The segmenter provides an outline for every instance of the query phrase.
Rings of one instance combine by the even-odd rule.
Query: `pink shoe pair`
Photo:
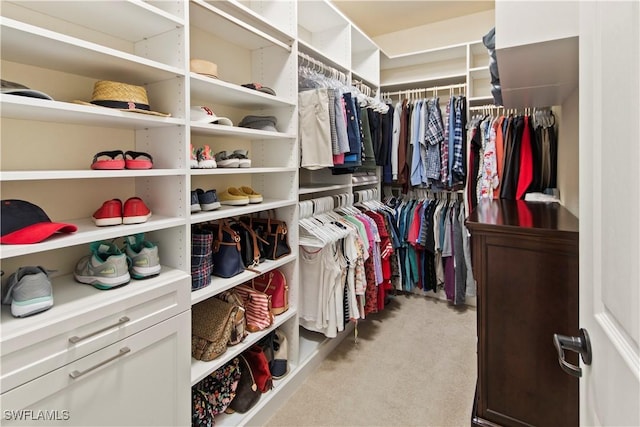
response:
[[[100,209],[95,212],[92,217],[94,222],[97,226],[107,226],[125,224],[136,224],[146,222],[152,215],[151,211],[139,197],[133,197],[126,200],[123,206],[121,199],[113,199],[104,202]]]

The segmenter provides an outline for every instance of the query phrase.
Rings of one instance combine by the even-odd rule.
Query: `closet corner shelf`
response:
[[[485,96],[469,97],[468,100],[468,106],[471,107],[494,104],[494,100],[493,96],[489,95],[490,96]]]
[[[351,187],[351,184],[304,184],[304,186],[301,186],[298,191],[299,194],[310,194],[318,192],[324,192],[328,191],[337,190],[347,189]]]
[[[36,121],[75,124],[139,130],[154,128],[185,125],[185,118],[163,117],[121,111],[114,109],[95,106],[88,106],[67,102],[56,101],[5,94],[1,94],[0,98],[1,112],[3,118],[7,118]]]
[[[293,205],[297,204],[297,200],[264,199],[262,203],[251,204],[239,207],[229,206],[223,206],[220,208],[213,211],[203,212],[197,212],[190,215],[190,223],[194,224],[226,218],[249,214]]]
[[[374,185],[378,185],[379,183],[379,182],[376,178],[376,180],[367,181],[353,182],[352,185],[354,187],[360,187]]]
[[[429,64],[427,63],[466,58],[466,48],[469,43],[461,43],[442,47],[415,52],[389,56],[385,52],[381,52],[380,71],[419,65]]]
[[[227,12],[218,7],[218,2],[210,2],[202,0],[190,0],[189,5],[191,25],[222,38],[227,38],[232,33],[234,43],[248,49],[253,50],[273,46],[278,46],[287,51],[291,51],[293,39],[254,13],[251,22],[247,22],[233,15],[241,9],[237,8],[233,12],[227,7]]]
[[[56,222],[75,224],[79,228],[75,233],[63,234],[57,234],[40,243],[33,244],[13,245],[0,245],[0,259],[4,259],[62,248],[86,244],[96,241],[114,239],[123,236],[182,226],[186,224],[185,219],[176,217],[168,217],[153,214],[151,218],[146,222],[141,224],[123,225],[119,225],[106,227],[97,227],[90,218],[85,218],[65,220],[56,220]]]
[[[211,373],[256,343],[270,332],[274,330],[296,315],[297,311],[294,307],[290,307],[287,311],[275,317],[274,322],[269,328],[257,332],[249,333],[243,342],[234,346],[227,347],[226,351],[219,357],[211,361],[205,362],[191,358],[191,385],[194,385]]]
[[[419,88],[430,88],[434,87],[465,83],[466,81],[466,71],[465,73],[461,73],[433,76],[428,76],[407,80],[385,81],[381,83],[381,92],[389,92],[407,90]]]
[[[487,65],[485,66],[484,66],[469,68],[469,72],[472,77],[477,78],[483,78],[488,77],[490,76],[489,71],[489,66]]]
[[[136,85],[143,85],[154,82],[174,79],[186,75],[183,69],[80,39],[62,34],[4,17],[0,17],[0,22],[2,41],[2,56],[4,60],[32,65],[38,67],[84,76],[95,79],[122,81]]]

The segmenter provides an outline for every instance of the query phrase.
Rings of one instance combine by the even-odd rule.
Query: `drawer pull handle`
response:
[[[69,338],[69,342],[74,344],[82,340],[83,340],[100,333],[112,328],[116,327],[127,322],[131,319],[125,315],[118,320],[118,322],[112,325],[107,326],[101,329],[81,337],[77,336],[73,336]]]
[[[76,379],[114,360],[130,352],[131,351],[129,347],[124,347],[119,350],[119,353],[83,371],[75,370],[68,374],[72,379]]]

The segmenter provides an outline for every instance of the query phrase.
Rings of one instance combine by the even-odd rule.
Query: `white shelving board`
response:
[[[119,128],[126,128],[134,130],[185,125],[185,118],[166,117],[130,112],[126,112],[110,108],[41,99],[5,94],[1,94],[0,99],[2,106],[2,117],[33,121],[35,117],[38,121]]]
[[[143,85],[147,83],[172,79],[178,76],[184,76],[184,70],[179,68],[111,48],[3,17],[0,17],[0,29],[2,56],[4,60],[100,79],[121,81],[136,85]]]
[[[223,365],[230,360],[237,356],[243,351],[247,349],[256,343],[270,332],[298,314],[295,308],[288,308],[290,309],[280,315],[275,316],[274,323],[268,328],[259,332],[249,333],[243,342],[235,346],[231,346],[219,357],[211,361],[206,362],[198,360],[192,358],[191,371],[191,384],[194,385],[208,375]]]
[[[290,52],[293,41],[289,35],[270,25],[264,20],[260,19],[253,15],[253,19],[249,22],[240,19],[218,7],[218,2],[208,2],[201,0],[190,0],[190,22],[191,26],[202,29],[206,31],[221,37],[228,37],[229,34],[234,34],[234,42],[250,50],[273,46],[278,46]],[[245,12],[245,17],[249,14]]]
[[[9,2],[31,10],[66,21],[89,28],[99,28],[103,33],[132,42],[137,42],[156,35],[171,31],[178,27],[184,26],[184,20],[162,10],[147,2],[137,0],[131,0],[115,2],[108,0],[94,1],[88,2],[64,2],[42,1],[31,1]]]
[[[224,205],[220,208],[213,211],[205,211],[193,213],[192,212],[190,220],[191,224],[195,224],[210,221],[231,217],[245,215],[253,213],[295,205],[298,200],[286,200],[264,199],[262,203],[256,204],[251,204],[243,206],[232,206]]]
[[[90,218],[68,219],[70,220],[51,219],[55,222],[74,224],[79,229],[74,233],[57,234],[40,243],[33,244],[11,245],[4,245],[0,246],[0,259],[4,259],[24,255],[90,243],[96,241],[113,239],[122,236],[148,232],[175,227],[184,226],[187,221],[183,218],[165,217],[157,215],[153,215],[145,223],[125,225],[118,225],[106,227],[97,227]]]

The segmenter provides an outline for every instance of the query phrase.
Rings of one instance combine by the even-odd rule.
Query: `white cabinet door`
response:
[[[640,3],[636,2],[580,2],[581,15],[580,32],[580,325],[590,333],[593,358],[591,365],[582,367],[581,394],[581,425],[640,425],[640,225],[640,176],[638,169],[640,154],[638,131],[640,88]]]
[[[190,310],[131,336],[1,395],[2,425],[41,425],[114,426],[134,426],[186,425],[190,417],[190,382]]]

